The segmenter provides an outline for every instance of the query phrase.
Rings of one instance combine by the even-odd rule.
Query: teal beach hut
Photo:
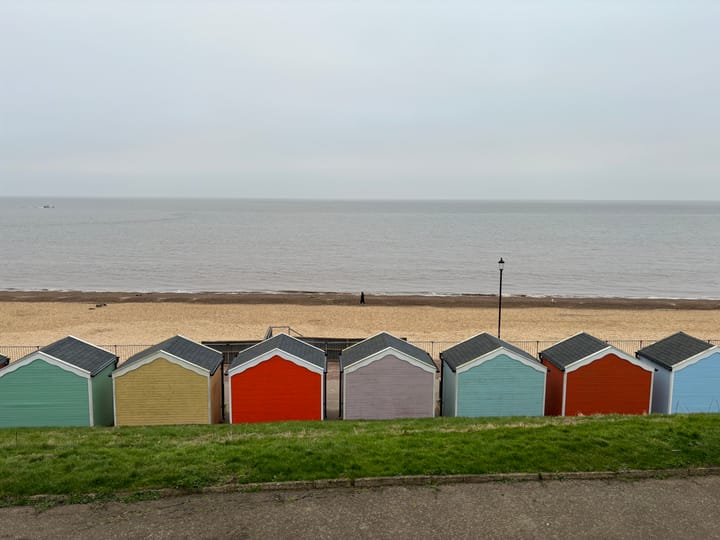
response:
[[[442,416],[486,417],[495,416],[543,416],[544,407],[547,369],[530,354],[487,333],[482,333],[458,344],[440,353],[442,368]]]
[[[113,403],[111,374],[117,364],[117,358],[113,353],[76,338],[69,336],[24,357],[0,370],[0,427],[69,426],[113,425]]]
[[[675,413],[720,412],[720,348],[681,331],[636,352],[636,357],[648,360],[656,366],[653,385],[651,409],[653,413],[670,414]]]

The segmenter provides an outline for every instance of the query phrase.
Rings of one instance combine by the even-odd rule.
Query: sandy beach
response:
[[[289,326],[306,337],[365,337],[383,330],[415,341],[458,342],[482,331],[497,332],[497,297],[468,295],[448,297],[406,296],[367,296],[367,305],[359,306],[359,295],[328,293],[291,293],[269,294],[243,293],[149,293],[33,292],[0,292],[0,346],[44,345],[70,334],[97,344],[138,345],[153,344],[178,333],[196,340],[260,340],[269,326]],[[703,339],[720,339],[720,300],[669,300],[606,298],[547,298],[503,297],[502,338],[509,340],[558,341],[583,330],[603,339],[659,339],[681,330]]]

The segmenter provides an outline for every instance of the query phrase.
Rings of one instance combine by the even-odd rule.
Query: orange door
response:
[[[613,354],[609,354],[567,374],[565,416],[617,413],[622,414],[643,414],[648,412],[650,400],[652,373]]]
[[[277,355],[270,359],[233,376],[231,381],[232,423],[277,421],[286,420],[314,420],[321,419],[322,376]]]

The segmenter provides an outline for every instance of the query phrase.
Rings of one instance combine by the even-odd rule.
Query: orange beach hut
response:
[[[262,422],[292,420],[322,420],[325,416],[325,390],[326,356],[324,351],[305,342],[285,334],[279,334],[239,353],[229,368],[229,403],[231,423]]]
[[[586,333],[580,333],[540,352],[540,362],[548,368],[546,392],[545,415],[568,416],[599,414],[644,414],[650,412],[654,368],[649,362],[635,358],[601,340]]]

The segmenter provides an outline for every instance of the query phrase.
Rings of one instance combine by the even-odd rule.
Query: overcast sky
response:
[[[0,0],[0,195],[517,199],[720,199],[720,4],[717,0],[415,1],[204,1],[55,1]]]

